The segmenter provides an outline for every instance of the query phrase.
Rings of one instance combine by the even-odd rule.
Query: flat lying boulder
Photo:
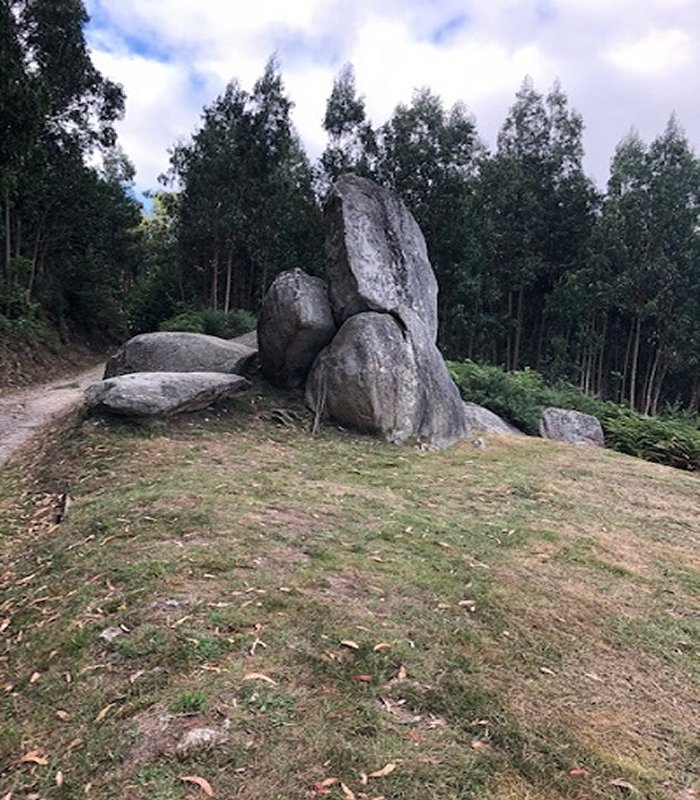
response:
[[[248,332],[227,340],[229,344],[241,345],[249,348],[257,352],[259,348],[257,329]]]
[[[132,373],[147,372],[207,372],[243,374],[256,355],[255,349],[241,343],[203,334],[184,332],[154,332],[139,335],[127,341],[115,355],[107,362],[104,377],[109,378]]]
[[[572,410],[549,407],[545,409],[542,414],[539,427],[540,436],[546,439],[580,445],[590,445],[604,447],[605,439],[601,424],[596,417]]]
[[[329,281],[331,304],[339,325],[354,314],[366,311],[389,312],[403,320],[405,309],[412,309],[427,327],[434,342],[437,335],[437,283],[429,261],[424,237],[415,219],[396,195],[370,180],[353,175],[344,175],[337,180],[327,198],[325,208],[327,272]]]
[[[326,282],[296,269],[281,273],[270,287],[263,301],[258,328],[260,364],[263,374],[272,384],[281,388],[295,388],[303,385],[317,355],[331,340],[337,331],[330,303]]]
[[[327,415],[337,422],[360,431],[380,436],[391,443],[414,441],[432,448],[445,447],[462,437],[466,431],[462,401],[441,356],[425,326],[418,320],[414,331],[404,327],[391,315],[371,312],[354,315],[345,322],[329,346],[321,352],[315,362],[306,384],[306,403],[320,416]]]
[[[88,387],[85,392],[86,404],[91,411],[135,417],[170,415],[199,410],[248,388],[250,384],[246,379],[238,375],[209,372],[140,372],[109,378]]]
[[[464,408],[467,428],[468,432],[481,432],[511,435],[524,436],[525,434],[517,428],[504,420],[499,416],[485,407],[469,402],[464,402]]]

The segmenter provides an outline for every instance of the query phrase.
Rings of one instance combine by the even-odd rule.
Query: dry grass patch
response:
[[[329,430],[311,438],[303,414],[274,416],[283,399],[260,397],[215,414],[144,429],[77,420],[0,480],[0,516],[8,533],[0,543],[5,564],[0,612],[5,647],[0,660],[5,688],[0,704],[1,789],[18,797],[184,800],[196,791],[179,777],[201,775],[221,797],[337,800],[354,794],[357,799],[591,800],[634,796],[616,780],[638,787],[646,800],[677,800],[693,786],[697,704],[698,478],[605,452],[573,449],[527,439],[487,438],[483,452],[464,442],[442,453],[427,454]],[[200,726],[222,732],[216,745],[182,757],[177,745],[187,731]],[[58,492],[68,492],[74,501],[66,521],[51,522]]]

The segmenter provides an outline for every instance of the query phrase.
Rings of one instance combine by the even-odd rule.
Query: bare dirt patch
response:
[[[0,396],[0,466],[6,462],[24,445],[47,427],[82,403],[84,389],[91,384],[101,380],[104,365],[100,364],[75,375],[54,380],[48,383]]]

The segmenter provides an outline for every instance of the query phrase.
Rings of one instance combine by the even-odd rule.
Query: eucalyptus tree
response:
[[[511,370],[523,365],[544,366],[552,356],[548,345],[561,326],[560,310],[547,303],[555,288],[578,263],[591,230],[596,197],[592,184],[583,173],[582,118],[578,113],[569,109],[567,97],[557,83],[545,97],[537,91],[529,77],[523,83],[499,133],[496,153],[483,165],[481,187],[490,240],[489,257],[492,274],[498,276],[502,297],[493,311],[500,319],[502,339],[498,348],[498,358]]]
[[[118,263],[114,224],[127,225],[129,229],[118,228],[125,241],[132,239],[131,230],[138,216],[134,203],[127,197],[125,185],[111,180],[86,162],[98,150],[108,156],[116,141],[114,124],[124,110],[123,89],[100,74],[93,64],[84,35],[87,14],[81,0],[0,0],[0,61],[0,103],[2,167],[4,259],[3,264],[4,312],[11,315],[23,315],[39,300],[57,322],[70,317],[82,326],[95,322],[98,329],[107,327],[95,321],[111,301],[97,296],[100,291],[118,291],[107,281],[93,279],[96,273],[119,273],[125,265]],[[84,302],[92,287],[94,291],[90,302],[91,314],[85,314]],[[110,219],[109,229],[99,223]]]
[[[318,214],[312,189],[311,171],[290,120],[291,101],[287,98],[275,60],[271,59],[251,92],[244,91],[236,81],[230,82],[221,96],[203,112],[202,125],[189,142],[172,150],[170,177],[180,185],[178,236],[184,283],[190,286],[193,297],[200,304],[228,310],[233,306],[254,310],[273,277],[283,269],[312,266],[320,251]]]
[[[325,190],[342,174],[351,172],[367,177],[373,176],[377,152],[377,146],[375,132],[367,119],[364,98],[357,94],[355,73],[352,65],[348,63],[344,65],[334,80],[332,90],[327,102],[323,126],[329,138],[328,144],[320,159],[321,179],[321,191]]]
[[[700,274],[698,221],[700,208],[700,168],[681,128],[672,116],[663,133],[647,147],[634,132],[624,138],[618,146],[613,160],[603,219],[607,224],[608,245],[614,270],[614,293],[612,299],[618,319],[617,327],[625,348],[611,347],[611,368],[621,375],[619,396],[636,409],[649,413],[657,410],[663,397],[663,386],[669,372],[679,384],[679,374],[687,374],[700,363],[697,329],[700,322]],[[685,398],[691,402],[695,391],[690,381]]]
[[[478,137],[474,120],[461,103],[446,111],[440,98],[427,89],[415,91],[411,104],[397,106],[391,117],[377,132],[377,152],[376,177],[380,182],[396,191],[415,215],[424,232],[440,289],[439,298],[440,342],[452,355],[465,355],[477,332],[472,324],[475,320],[474,307],[478,301],[481,278],[479,274],[480,254],[479,230],[475,222],[474,184],[483,147]]]

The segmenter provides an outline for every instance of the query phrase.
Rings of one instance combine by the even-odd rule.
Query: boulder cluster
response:
[[[364,178],[348,175],[339,178],[330,193],[325,206],[327,283],[297,270],[281,274],[265,296],[259,322],[260,365],[265,378],[279,387],[305,387],[306,402],[319,418],[328,417],[355,430],[377,435],[393,443],[412,441],[431,447],[445,447],[466,434],[465,414],[459,391],[451,379],[437,346],[437,283],[429,261],[424,237],[413,216],[393,193]]]
[[[92,410],[137,417],[170,414],[200,409],[249,387],[246,375],[259,364],[265,379],[281,389],[301,389],[318,422],[327,417],[339,424],[398,444],[410,441],[427,448],[443,448],[475,430],[521,435],[519,431],[483,407],[463,402],[436,345],[438,326],[437,285],[419,224],[396,195],[365,178],[345,174],[332,188],[325,204],[327,282],[297,269],[279,274],[264,298],[256,332],[229,341],[194,333],[151,333],[133,337],[107,364],[104,379],[86,390],[86,402]],[[597,419],[562,409],[547,409],[543,414],[540,433],[543,437],[583,444],[603,445],[603,434]]]

